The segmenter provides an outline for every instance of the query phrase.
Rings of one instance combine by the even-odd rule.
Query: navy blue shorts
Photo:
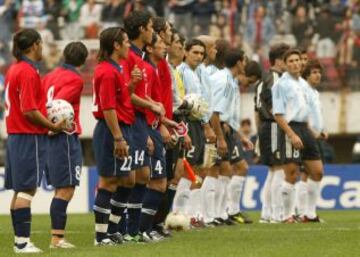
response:
[[[244,152],[241,141],[240,140],[235,130],[231,129],[229,133],[225,133],[224,129],[223,131],[227,145],[228,150],[226,155],[223,157],[218,156],[217,163],[216,161],[217,166],[222,161],[228,161],[232,164],[239,162],[244,159]]]
[[[159,130],[153,130],[152,128],[148,127],[148,131],[151,138],[154,144],[154,152],[152,156],[150,157],[151,179],[154,179],[167,177],[166,168],[166,152],[165,145],[164,145],[162,137]]]
[[[5,173],[5,189],[12,189],[16,192],[19,192],[36,189],[40,185],[43,173],[44,173],[47,159],[47,147],[48,139],[47,135],[16,134],[9,134],[7,142],[7,149]]]
[[[134,123],[132,132],[134,145],[134,156],[133,169],[138,169],[144,167],[150,166],[150,158],[147,151],[147,140],[149,135],[148,132],[148,126],[145,117],[142,113],[137,112],[136,115],[135,123]]]
[[[107,177],[115,177],[128,176],[132,168],[133,152],[133,148],[132,127],[123,123],[119,123],[123,136],[127,142],[129,146],[129,157],[122,159],[115,158],[114,153],[114,140],[112,135],[104,120],[99,120],[96,125],[94,132],[93,139],[93,148],[95,156],[96,164],[98,171],[100,176]]]
[[[81,144],[77,134],[69,135],[61,133],[54,136],[49,137],[48,150],[48,154],[47,167],[46,172],[47,184],[57,188],[72,186],[78,186],[80,181],[82,161],[82,153]]]

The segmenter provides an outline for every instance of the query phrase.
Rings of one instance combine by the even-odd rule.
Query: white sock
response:
[[[307,182],[301,180],[301,181],[298,182],[296,188],[296,200],[297,214],[300,216],[304,216],[306,213],[308,198],[308,187]]]
[[[283,169],[278,169],[280,170],[275,170],[274,173],[271,185],[271,198],[272,220],[278,221],[282,221],[283,219],[283,205],[281,193],[281,189],[282,181],[283,183],[285,177]]]
[[[316,213],[316,207],[317,201],[319,197],[320,193],[320,182],[312,180],[313,179],[308,178],[307,185],[308,183],[308,193],[307,210],[306,214],[308,218],[312,219],[316,218],[317,214]]]
[[[283,208],[284,220],[285,220],[291,217],[293,213],[292,214],[294,204],[295,196],[295,187],[294,185],[287,182],[288,181],[283,181],[281,188],[282,197],[283,201]]]
[[[227,209],[227,188],[230,182],[230,178],[227,176],[221,176],[221,174],[218,178],[219,182],[218,193],[219,191],[219,199],[218,203],[216,207],[216,216],[221,218],[225,220],[228,219]]]
[[[189,180],[185,178],[181,178],[178,184],[176,192],[173,203],[172,211],[176,213],[185,213],[185,208],[189,199],[190,195],[190,189],[192,182]]]
[[[229,215],[234,215],[240,212],[240,206],[241,194],[243,190],[243,186],[246,178],[247,177],[234,175],[232,177],[227,189],[228,191],[229,200],[228,207],[228,211]]]
[[[193,191],[192,189],[189,195],[189,200],[185,208],[185,214],[189,216],[190,217],[194,217],[198,219],[200,219],[203,217],[202,212],[201,200],[202,202],[201,195],[201,190],[199,189],[194,189]]]
[[[214,212],[215,218],[219,218],[220,217],[219,214],[218,210],[219,208],[218,209],[220,198],[220,194],[221,194],[220,190],[221,186],[221,182],[218,177],[217,179],[216,177],[215,184],[215,195],[214,208]]]
[[[271,186],[274,175],[274,172],[270,171],[270,169],[269,169],[263,188],[262,193],[263,197],[261,214],[261,218],[264,219],[269,220],[271,217],[272,212],[271,211]]]
[[[207,223],[212,222],[216,218],[215,213],[215,198],[216,192],[215,194],[216,184],[216,178],[209,176],[205,177],[205,178],[201,188],[201,199],[202,213],[204,218],[204,222]]]

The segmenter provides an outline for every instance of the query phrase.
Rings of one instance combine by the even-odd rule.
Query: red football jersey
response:
[[[74,110],[74,121],[76,124],[76,129],[75,133],[80,134],[82,131],[79,117],[80,107],[81,93],[83,89],[84,82],[80,74],[76,70],[73,66],[66,64],[60,67],[59,67],[45,76],[42,83],[44,89],[47,95],[47,103],[54,99],[61,99],[66,101],[70,103]]]
[[[116,111],[118,120],[124,123],[129,125],[134,123],[134,117],[135,119],[134,111],[129,92],[128,85],[125,81],[123,73],[123,70],[120,65],[112,61],[104,61],[95,66],[93,85],[93,115],[98,119],[104,119],[103,110],[115,109]]]
[[[24,117],[24,113],[31,111],[38,110],[46,117],[46,97],[45,93],[42,89],[40,76],[34,63],[29,60],[23,60],[12,65],[7,72],[5,80],[5,106],[6,126],[8,134],[46,134],[48,130],[45,128],[34,124]]]
[[[131,76],[131,71],[134,69],[135,65],[142,71],[143,75],[143,79],[135,85],[135,94],[140,97],[144,99],[146,95],[150,95],[148,93],[148,78],[144,64],[145,61],[143,60],[142,55],[143,54],[141,50],[132,45],[131,49],[130,49],[128,54],[128,58],[120,61],[121,66],[123,67],[126,80],[129,80]],[[141,112],[145,114],[145,108],[135,106],[135,110]]]
[[[148,82],[147,92],[151,99],[157,102],[163,102],[162,100],[161,83],[160,79],[158,75],[158,70],[148,62],[144,62],[144,66],[147,74]],[[148,125],[153,126],[154,122],[159,123],[159,116],[155,115],[151,110],[146,109],[145,113],[147,122]]]
[[[173,102],[172,85],[172,81],[170,68],[168,63],[166,59],[162,59],[158,64],[158,72],[161,83],[161,87],[162,103],[164,106],[166,112],[165,116],[169,119],[171,120],[173,117]]]

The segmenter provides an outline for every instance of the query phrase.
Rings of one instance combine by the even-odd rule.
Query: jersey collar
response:
[[[122,67],[118,63],[111,59],[109,59],[108,62],[114,67],[115,67],[118,72],[122,72]]]
[[[64,69],[67,69],[79,75],[81,74],[77,71],[77,70],[75,66],[68,64],[65,63],[61,65]]]
[[[136,46],[132,43],[131,44],[130,49],[137,55],[143,59],[144,55],[143,57],[143,51]]]
[[[22,58],[22,62],[23,61],[31,65],[34,69],[38,71],[40,68],[38,63],[33,61],[27,57],[26,56],[22,56],[21,60]]]

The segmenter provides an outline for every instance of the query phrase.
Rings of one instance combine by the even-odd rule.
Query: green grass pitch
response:
[[[32,241],[45,252],[36,256],[59,256],[76,257],[101,256],[108,257],[112,256],[127,257],[236,257],[280,257],[284,256],[297,257],[343,257],[360,257],[360,211],[324,211],[319,214],[327,222],[322,224],[295,224],[291,225],[279,224],[260,224],[229,226],[174,233],[173,238],[162,242],[143,245],[135,244],[129,244],[113,247],[93,247],[93,215],[89,214],[83,215],[69,215],[67,229],[68,227],[67,238],[78,247],[70,250],[57,249],[53,250],[48,249],[50,236],[49,231],[50,218],[46,215],[33,215]],[[12,247],[13,237],[9,216],[0,216],[0,256],[14,256]],[[257,221],[259,217],[259,213],[251,211],[250,216]]]

